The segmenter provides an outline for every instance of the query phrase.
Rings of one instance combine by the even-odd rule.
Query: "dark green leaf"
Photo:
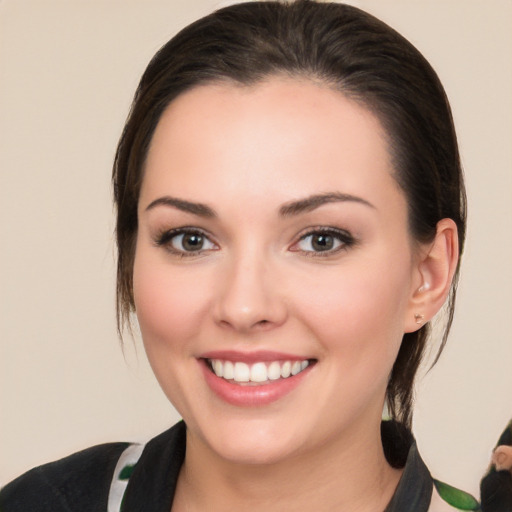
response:
[[[434,480],[434,484],[439,494],[448,504],[460,510],[475,511],[480,511],[480,506],[477,500],[469,494],[437,480]]]

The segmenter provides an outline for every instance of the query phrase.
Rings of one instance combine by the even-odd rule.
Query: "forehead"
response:
[[[376,188],[391,187],[398,191],[383,129],[379,121],[370,111],[329,87],[306,80],[276,78],[251,86],[243,86],[227,83],[199,86],[181,95],[173,101],[163,114],[155,131],[148,154],[141,196],[167,192],[208,202],[213,192],[234,190],[238,194],[244,191],[250,195],[267,194],[271,191],[285,200],[298,196],[341,189],[344,193],[361,193],[366,185]]]

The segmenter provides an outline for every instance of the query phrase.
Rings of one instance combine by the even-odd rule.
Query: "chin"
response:
[[[216,456],[235,464],[248,465],[261,465],[276,464],[293,457],[303,450],[307,439],[303,439],[300,431],[291,429],[289,420],[285,425],[273,421],[269,422],[261,419],[253,419],[241,418],[230,421],[217,421],[214,427],[211,423],[207,429],[196,430],[195,426],[188,426],[190,434],[201,439]],[[298,427],[300,423],[296,422],[294,426]]]
[[[246,465],[273,465],[288,460],[297,454],[298,450],[286,445],[279,443],[279,439],[274,439],[267,442],[249,442],[245,439],[241,443],[235,442],[228,442],[230,443],[221,442],[217,447],[213,447],[219,456],[233,464]]]

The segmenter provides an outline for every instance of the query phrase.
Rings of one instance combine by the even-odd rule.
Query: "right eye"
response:
[[[211,241],[202,231],[189,229],[182,229],[166,231],[159,236],[156,242],[158,246],[164,246],[171,252],[184,256],[191,256],[199,254],[205,251],[216,250],[217,248],[216,244]]]

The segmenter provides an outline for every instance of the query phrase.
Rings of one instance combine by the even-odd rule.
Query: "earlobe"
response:
[[[457,226],[453,220],[446,218],[438,222],[435,239],[426,245],[419,258],[417,265],[418,274],[421,284],[412,291],[408,311],[408,317],[405,323],[405,332],[412,332],[417,330],[433,318],[443,305],[449,293],[451,285],[457,266],[459,256]]]

